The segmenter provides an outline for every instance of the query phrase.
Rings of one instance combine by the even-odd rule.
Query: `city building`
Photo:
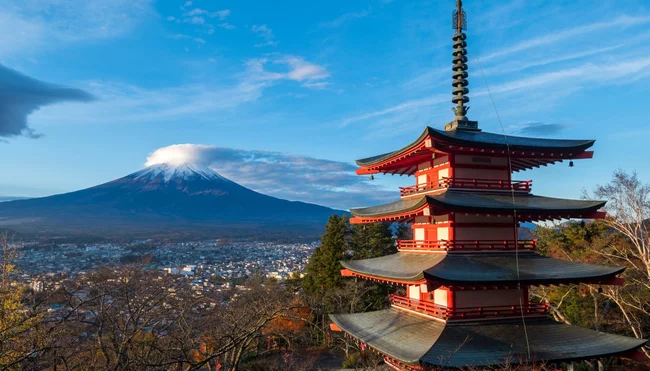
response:
[[[581,283],[603,285],[621,285],[620,274],[624,268],[587,264],[545,257],[535,252],[535,240],[521,241],[517,234],[519,223],[567,219],[594,219],[606,216],[601,210],[606,202],[550,198],[531,194],[532,182],[512,180],[512,173],[561,162],[592,158],[593,140],[561,140],[517,137],[482,132],[477,122],[467,119],[468,85],[465,14],[458,0],[454,18],[452,85],[455,119],[440,130],[429,127],[412,143],[396,151],[357,161],[359,175],[384,173],[415,176],[415,185],[401,189],[401,199],[388,204],[352,210],[351,223],[411,222],[414,239],[398,241],[398,253],[377,258],[342,262],[342,274],[405,287],[406,296],[392,295],[390,309],[364,313],[331,315],[333,330],[342,331],[362,344],[362,349],[369,348],[382,354],[386,363],[398,370],[421,370],[431,366],[439,367],[494,366],[508,364],[548,362],[555,363],[612,356],[634,356],[646,340],[609,334],[555,322],[549,316],[549,305],[530,300],[529,286]]]

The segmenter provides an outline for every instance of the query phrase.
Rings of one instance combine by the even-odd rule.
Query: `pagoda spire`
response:
[[[445,130],[449,131],[458,130],[478,130],[478,122],[468,120],[466,115],[470,107],[464,105],[469,102],[468,92],[469,94],[468,83],[467,62],[466,35],[463,31],[467,29],[466,14],[462,7],[462,0],[456,0],[457,9],[453,12],[452,21],[452,26],[456,31],[453,37],[453,65],[452,84],[453,88],[452,92],[453,94],[452,103],[457,104],[453,109],[456,116],[454,120],[445,126]]]

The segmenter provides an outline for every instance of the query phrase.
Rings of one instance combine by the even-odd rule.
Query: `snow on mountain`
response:
[[[331,214],[344,214],[344,212],[313,204],[284,200],[259,193],[227,179],[208,167],[194,164],[190,161],[158,162],[136,172],[108,182],[78,191],[46,197],[0,203],[0,221],[28,221],[19,226],[25,230],[36,231],[50,230],[59,233],[98,233],[109,235],[124,233],[144,235],[155,234],[176,234],[181,233],[207,235],[249,236],[255,234],[275,233],[287,238],[294,236],[318,236]]]
[[[140,179],[142,178],[150,180],[160,177],[162,177],[165,183],[173,179],[192,180],[199,178],[210,181],[222,181],[231,182],[230,180],[222,176],[215,171],[206,166],[202,166],[188,163],[177,164],[169,163],[163,163],[159,164],[153,165],[131,175],[136,179]]]

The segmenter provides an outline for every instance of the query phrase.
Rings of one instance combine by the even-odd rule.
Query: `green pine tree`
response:
[[[352,254],[351,258],[356,260],[372,258],[389,255],[396,252],[395,241],[393,237],[393,233],[391,227],[391,223],[373,223],[369,224],[353,225],[351,230],[350,249]]]
[[[329,219],[325,229],[325,233],[321,238],[321,244],[314,252],[306,269],[306,276],[303,282],[303,288],[308,295],[317,295],[321,296],[339,287],[342,278],[340,272],[342,268],[339,262],[344,259],[346,250],[348,249],[348,239],[350,228],[349,220],[346,216],[332,215]]]

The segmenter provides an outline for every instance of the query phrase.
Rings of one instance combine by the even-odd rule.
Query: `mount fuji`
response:
[[[18,231],[35,232],[42,234],[75,234],[112,236],[128,234],[141,236],[162,235],[190,235],[232,237],[257,237],[261,235],[316,236],[321,232],[329,216],[333,214],[345,214],[345,212],[313,204],[284,200],[259,193],[244,187],[222,176],[208,167],[189,164],[160,163],[104,184],[73,192],[46,197],[5,202],[0,203],[0,227],[8,227]]]

